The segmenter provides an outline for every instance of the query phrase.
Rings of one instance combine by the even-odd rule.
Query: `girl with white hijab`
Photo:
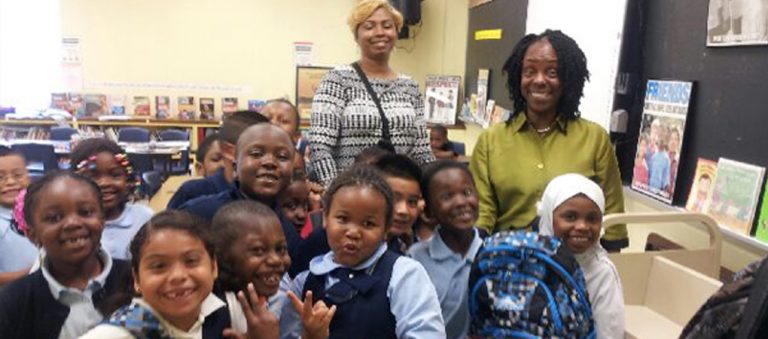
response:
[[[538,212],[540,219],[539,230],[540,234],[558,237],[574,254],[585,275],[589,297],[599,338],[624,338],[624,305],[621,281],[614,265],[609,259],[606,250],[598,243],[602,232],[602,221],[605,205],[604,195],[600,187],[594,182],[579,174],[565,174],[552,179],[547,186],[538,207]]]

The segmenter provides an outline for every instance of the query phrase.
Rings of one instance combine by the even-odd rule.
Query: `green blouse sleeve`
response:
[[[493,230],[497,219],[497,200],[492,186],[490,182],[489,171],[489,165],[488,145],[489,131],[485,131],[479,137],[472,153],[470,167],[478,193],[479,203],[479,217],[477,221],[477,226],[484,228],[490,232]]]
[[[600,138],[599,149],[597,155],[597,161],[595,169],[598,183],[604,191],[605,199],[605,214],[620,213],[624,212],[624,201],[622,184],[616,156],[607,133],[602,132]],[[626,225],[616,225],[607,229],[603,237],[604,241],[620,241],[625,242],[628,236]]]

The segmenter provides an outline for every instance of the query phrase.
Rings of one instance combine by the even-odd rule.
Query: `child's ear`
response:
[[[34,245],[35,245],[39,248],[42,248],[42,242],[38,239],[38,235],[36,229],[28,224],[27,223],[26,236]]]
[[[139,276],[136,270],[132,270],[132,274],[134,287],[134,291],[138,294],[140,295],[141,293],[141,291],[139,283]]]
[[[204,176],[203,169],[203,164],[200,162],[196,162],[194,166],[196,175],[200,176]]]
[[[211,261],[212,259],[212,272],[214,282],[216,280],[217,280],[219,272],[218,269],[218,262],[216,256],[212,256]]]

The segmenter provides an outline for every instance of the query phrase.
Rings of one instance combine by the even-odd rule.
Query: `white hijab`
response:
[[[594,245],[582,253],[574,255],[585,275],[589,297],[593,312],[599,338],[624,338],[624,308],[623,295],[620,278],[605,250],[597,240]],[[603,214],[605,209],[605,201],[603,192],[599,185],[587,178],[579,174],[565,174],[552,179],[548,184],[538,205],[538,214],[540,218],[539,227],[539,234],[554,236],[553,223],[553,214],[555,209],[569,199],[579,194],[583,194],[595,203]]]
[[[554,235],[553,224],[553,214],[555,209],[569,199],[577,195],[582,194],[586,196],[591,200],[599,207],[601,214],[605,212],[605,199],[602,189],[594,182],[579,174],[570,173],[556,177],[549,182],[538,205],[538,214],[540,218],[539,225],[539,234],[552,236]],[[595,245],[600,246],[598,241]]]

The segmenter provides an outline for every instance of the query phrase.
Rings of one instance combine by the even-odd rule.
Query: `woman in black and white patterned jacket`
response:
[[[362,54],[358,62],[379,99],[388,121],[392,144],[397,153],[408,155],[421,165],[434,160],[423,114],[424,103],[417,83],[407,75],[397,73],[389,66],[389,59],[397,38],[397,33],[403,24],[403,16],[385,0],[363,0],[352,10],[348,23]],[[356,156],[365,149],[376,144],[382,139],[383,125],[378,109],[360,77],[351,65],[343,65],[328,72],[320,84],[314,96],[310,130],[310,152],[311,162],[322,184],[326,186],[341,172],[352,165]]]

